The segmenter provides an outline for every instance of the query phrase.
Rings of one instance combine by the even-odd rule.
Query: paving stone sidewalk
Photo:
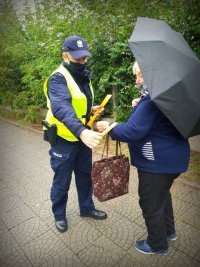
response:
[[[39,266],[70,267],[143,267],[147,266],[178,267],[195,267],[200,266],[200,188],[184,183],[181,179],[177,179],[173,186],[172,191],[178,240],[170,244],[170,254],[166,256],[148,255],[140,253],[133,248],[133,243],[138,239],[146,237],[146,229],[138,202],[136,169],[131,166],[131,172],[129,193],[120,197],[103,203],[94,198],[96,207],[109,213],[106,221],[96,221],[92,219],[80,217],[74,179],[71,184],[67,214],[69,228],[67,232],[62,234],[55,230],[49,195],[53,173],[50,168],[48,152],[49,144],[43,141],[41,133],[19,127],[13,124],[0,119],[0,149],[1,153],[0,160],[0,267],[12,266],[19,267]],[[94,159],[100,157],[96,150],[94,154]]]

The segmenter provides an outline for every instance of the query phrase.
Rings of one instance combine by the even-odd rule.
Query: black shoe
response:
[[[93,210],[88,213],[81,213],[80,216],[85,217],[89,217],[93,218],[97,220],[103,220],[107,218],[107,214],[105,212],[95,209]]]
[[[62,233],[66,231],[67,231],[68,227],[67,221],[66,220],[63,220],[59,221],[55,221],[55,225],[58,231]]]

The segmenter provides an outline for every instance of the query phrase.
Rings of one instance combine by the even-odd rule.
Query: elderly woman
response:
[[[112,139],[128,143],[131,159],[131,164],[135,166],[138,170],[139,186],[138,190],[139,196],[139,202],[147,229],[148,236],[146,240],[137,240],[134,246],[137,250],[146,254],[159,254],[164,255],[169,254],[168,241],[175,241],[177,237],[176,235],[170,189],[174,181],[181,173],[186,171],[189,163],[190,151],[188,140],[184,139],[168,119],[155,105],[151,100],[141,72],[136,61],[133,68],[136,79],[136,86],[141,90],[141,97],[132,101],[134,108],[127,122],[116,125],[110,132]],[[106,126],[106,122],[99,122],[96,127],[101,131],[102,125]]]

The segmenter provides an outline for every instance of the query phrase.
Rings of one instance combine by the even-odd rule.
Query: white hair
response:
[[[133,73],[135,76],[136,72],[138,72],[136,73],[140,72],[140,69],[138,64],[137,61],[135,61],[133,67]]]

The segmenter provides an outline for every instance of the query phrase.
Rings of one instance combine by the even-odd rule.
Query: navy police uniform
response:
[[[92,198],[91,167],[92,169],[92,152],[81,140],[73,142],[68,141],[58,136],[57,135],[56,144],[52,145],[49,153],[51,158],[50,163],[55,174],[54,175],[51,193],[52,209],[56,220],[61,220],[65,218],[66,210],[66,206],[68,198],[68,192],[72,176],[72,172],[74,171],[80,209],[80,213],[88,213],[89,211],[94,209],[94,204]],[[51,77],[48,83],[48,93],[51,103],[53,112],[57,118],[66,118],[66,123],[71,124],[67,127],[78,137],[83,127],[77,127],[76,121],[78,120],[71,104],[71,96],[68,90],[65,79],[59,72]],[[88,99],[88,111],[91,107],[91,94],[87,84],[83,84],[81,87]],[[45,140],[48,140],[47,134],[45,130]],[[62,64],[66,67],[66,64]]]
[[[50,161],[54,174],[51,192],[52,209],[56,222],[56,226],[59,231],[66,231],[67,227],[66,216],[66,209],[68,198],[68,193],[72,177],[72,173],[74,172],[80,211],[80,215],[102,220],[107,217],[106,213],[95,209],[94,203],[92,197],[92,183],[91,179],[92,161],[92,150],[88,147],[80,140],[79,136],[82,131],[88,128],[86,125],[89,119],[93,103],[93,92],[90,83],[90,74],[86,67],[86,64],[81,64],[70,61],[70,64],[67,64],[63,61],[60,67],[50,77],[46,82],[44,86],[44,91],[47,98],[48,113],[46,119],[51,126],[55,121],[58,132],[55,143],[51,144],[49,152],[50,156]],[[89,55],[86,42],[81,37],[73,36],[65,39],[63,51],[68,51],[75,58]],[[44,139],[50,142],[47,131],[44,131]],[[85,112],[83,116],[81,114]]]

